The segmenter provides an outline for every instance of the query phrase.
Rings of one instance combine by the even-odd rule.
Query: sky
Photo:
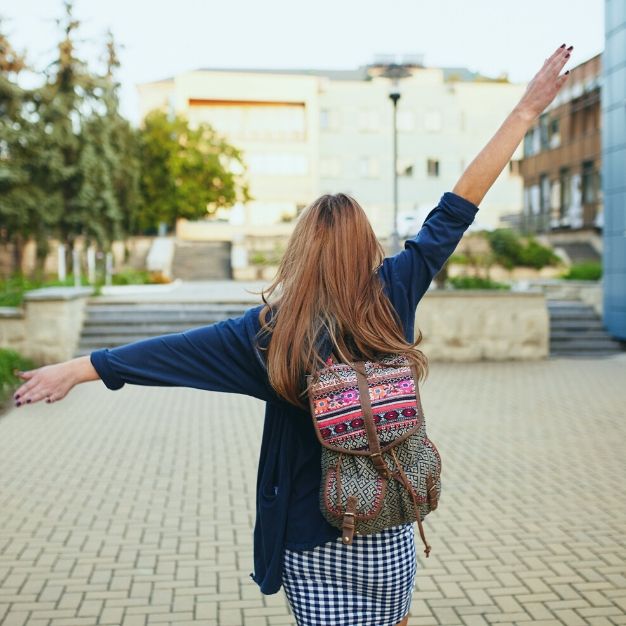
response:
[[[491,77],[507,73],[512,82],[528,82],[555,48],[564,43],[575,46],[567,67],[573,67],[604,50],[604,0],[307,0],[195,0],[75,0],[74,14],[81,22],[79,50],[95,69],[102,60],[106,31],[111,29],[119,45],[122,113],[136,124],[138,120],[137,84],[204,67],[241,68],[300,68],[353,69],[372,62],[377,54],[422,55],[426,66],[463,66]],[[0,15],[13,46],[27,53],[27,59],[37,69],[43,69],[54,57],[59,31],[55,20],[63,14],[62,0],[0,0]]]

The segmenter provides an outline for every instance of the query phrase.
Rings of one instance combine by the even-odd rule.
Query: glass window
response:
[[[376,178],[380,176],[379,167],[379,162],[377,158],[369,156],[364,156],[359,161],[359,173],[362,178]]]
[[[595,170],[593,161],[587,161],[582,163],[582,203],[594,203],[597,199],[597,186],[598,178]]]
[[[550,121],[549,130],[549,147],[554,148],[559,147],[561,142],[560,139],[560,119],[554,119]]]
[[[378,131],[380,126],[379,114],[376,109],[363,109],[359,111],[358,120],[358,127],[360,131],[371,132]]]
[[[439,160],[429,158],[427,161],[427,175],[433,177],[439,177]]]
[[[442,118],[441,111],[436,109],[432,109],[427,111],[425,116],[424,121],[425,130],[431,132],[439,132],[442,128]]]
[[[413,131],[415,127],[415,122],[414,115],[412,111],[401,110],[397,112],[397,127],[399,131]]]
[[[544,150],[549,147],[548,126],[548,114],[546,113],[541,115],[539,119],[540,141],[540,150]]]
[[[571,205],[571,174],[569,168],[561,168],[559,176],[560,180],[560,200],[559,215],[561,219],[567,216]]]

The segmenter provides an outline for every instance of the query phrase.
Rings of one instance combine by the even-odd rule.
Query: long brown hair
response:
[[[314,373],[324,364],[317,342],[322,333],[327,332],[334,352],[343,363],[360,359],[375,360],[384,354],[403,353],[415,365],[421,379],[427,375],[428,367],[426,356],[416,347],[422,340],[421,330],[415,342],[407,342],[396,312],[384,291],[383,284],[376,272],[386,255],[372,228],[365,212],[356,200],[344,193],[323,195],[307,207],[299,217],[273,281],[261,294],[264,304],[259,315],[261,327],[259,336],[266,333],[272,337],[265,349],[269,381],[279,396],[295,405],[306,408],[306,374]]]

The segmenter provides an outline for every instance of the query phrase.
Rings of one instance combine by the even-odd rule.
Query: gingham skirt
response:
[[[344,545],[339,537],[335,540],[306,551],[285,550],[282,582],[291,609],[299,626],[395,626],[409,613],[417,566],[413,524],[404,524],[370,535],[355,535],[351,545]]]

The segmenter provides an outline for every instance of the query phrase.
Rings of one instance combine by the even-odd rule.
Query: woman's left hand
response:
[[[75,385],[74,369],[69,361],[48,365],[30,370],[17,372],[17,376],[25,381],[16,391],[13,396],[17,406],[28,403],[34,403],[44,399],[49,403],[63,399]]]

